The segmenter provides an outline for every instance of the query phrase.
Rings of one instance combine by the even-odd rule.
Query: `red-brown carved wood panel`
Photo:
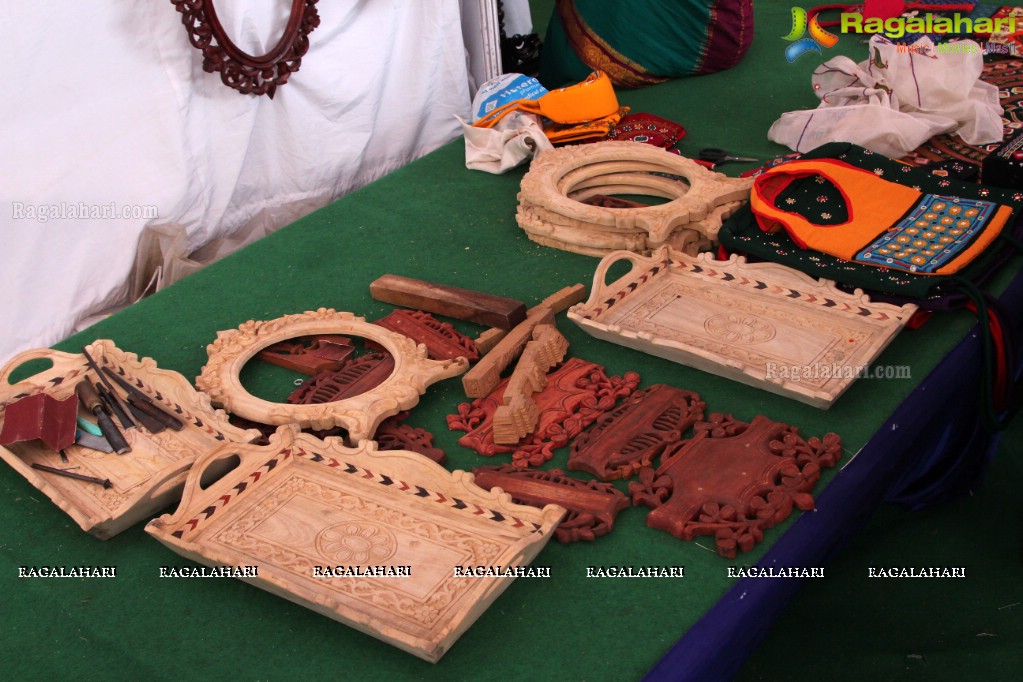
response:
[[[339,369],[356,350],[348,337],[337,335],[318,335],[309,337],[302,337],[274,344],[257,353],[257,358],[269,363],[311,376],[324,371]]]
[[[640,473],[640,481],[629,484],[633,504],[653,507],[647,518],[647,525],[666,531],[681,539],[690,540],[699,535],[715,536],[718,554],[733,559],[739,551],[748,551],[763,539],[763,532],[788,517],[794,506],[804,511],[814,509],[814,500],[811,491],[819,478],[822,467],[832,467],[841,458],[841,439],[831,432],[821,438],[803,439],[794,427],[758,415],[749,425],[725,415],[714,415],[706,425],[696,425],[696,437],[667,449],[658,468],[644,468]]]
[[[669,444],[679,441],[687,430],[704,416],[705,404],[697,393],[662,384],[657,384],[634,393],[572,442],[568,463],[569,470],[585,471],[605,481],[629,478],[642,468],[650,465],[653,459],[661,454]]]
[[[373,352],[347,360],[340,369],[322,372],[312,377],[297,388],[287,399],[288,404],[318,404],[337,401],[362,394],[377,386],[390,376],[394,369],[394,358],[388,352]]]
[[[608,483],[577,479],[557,469],[547,471],[525,470],[507,464],[495,467],[482,467],[473,469],[476,484],[488,490],[496,486],[508,493],[515,502],[541,507],[551,503],[565,508],[569,512],[556,529],[555,536],[559,542],[568,543],[582,540],[591,541],[612,531],[617,513],[631,505],[629,497]]]
[[[460,333],[449,323],[439,321],[429,313],[417,310],[397,309],[373,323],[396,333],[404,334],[418,343],[422,343],[427,346],[429,358],[437,360],[444,360],[465,357],[471,362],[479,359],[480,355],[472,339]]]

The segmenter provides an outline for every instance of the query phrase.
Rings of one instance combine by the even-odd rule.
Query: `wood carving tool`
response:
[[[112,386],[89,353],[83,345],[82,352],[90,367],[97,375],[100,380],[110,392],[114,396],[115,400],[119,400]],[[124,405],[119,403],[121,414],[117,415],[124,418],[121,422],[123,426],[127,429],[135,428],[136,425],[127,414],[128,408]]]
[[[524,320],[526,316],[526,307],[521,301],[461,288],[428,282],[386,273],[370,284],[370,294],[376,300],[493,327],[510,329]]]
[[[76,385],[76,393],[83,406],[93,414],[96,419],[100,429],[107,441],[118,454],[124,454],[130,451],[131,449],[124,437],[114,424],[110,416],[104,408],[97,392],[90,379],[86,378]]]
[[[108,453],[113,453],[113,450],[109,443],[101,435],[97,436],[83,431],[79,429],[76,433],[76,444],[97,451]]]
[[[169,413],[156,403],[146,394],[126,381],[108,368],[103,368],[107,375],[126,391],[128,404],[155,419],[175,431],[180,431],[185,424],[180,419]]]
[[[112,415],[116,423],[131,423],[140,424],[153,434],[162,431],[165,427],[160,423],[148,418],[145,414],[141,414],[128,403],[124,403],[125,409],[121,407],[120,399],[103,385],[99,384],[95,386],[101,401],[108,413]],[[127,416],[130,411],[131,417]]]
[[[96,477],[86,475],[37,463],[33,463],[31,468],[59,475],[77,480],[93,483],[101,485],[105,488],[111,488],[112,484],[109,479],[100,479]]]

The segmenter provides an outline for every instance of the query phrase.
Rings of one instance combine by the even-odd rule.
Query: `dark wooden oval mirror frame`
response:
[[[192,45],[203,53],[203,70],[209,73],[220,72],[222,83],[244,94],[266,95],[272,99],[278,86],[285,84],[293,72],[299,70],[301,59],[309,49],[308,34],[319,25],[319,17],[315,6],[318,0],[293,0],[288,21],[281,38],[270,51],[262,55],[252,55],[241,49],[230,39],[219,20],[213,0],[170,0],[180,14]]]

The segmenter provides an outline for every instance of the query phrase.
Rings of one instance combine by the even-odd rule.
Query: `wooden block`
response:
[[[488,395],[499,382],[501,374],[518,356],[531,338],[534,328],[540,324],[554,324],[553,313],[549,308],[543,307],[528,316],[525,321],[514,328],[502,339],[463,376],[462,383],[467,397],[480,398]]]
[[[577,303],[584,301],[587,296],[587,288],[580,283],[564,288],[547,297],[537,305],[527,310],[527,316],[531,315],[544,307],[548,308],[555,314],[567,309]],[[508,333],[505,329],[492,328],[482,333],[474,341],[476,348],[483,354],[487,353]]]
[[[316,335],[318,336],[303,337],[280,342],[257,353],[258,358],[266,362],[312,376],[321,372],[340,368],[356,349],[347,337],[335,335]]]
[[[372,298],[384,302],[495,327],[510,329],[526,319],[526,307],[521,301],[461,288],[423,281],[396,275],[385,274],[370,284],[370,291]]]

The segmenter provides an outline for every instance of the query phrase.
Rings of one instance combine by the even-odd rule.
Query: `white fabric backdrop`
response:
[[[457,0],[324,0],[317,5],[321,20],[298,72],[270,98],[241,95],[201,69],[201,53],[190,45],[179,15],[168,0],[139,0],[107,3],[36,0],[0,5],[0,49],[5,67],[5,92],[0,100],[0,324],[0,364],[21,349],[50,345],[70,333],[88,317],[129,301],[137,293],[130,276],[144,282],[162,260],[165,271],[195,269],[190,254],[203,247],[203,257],[219,254],[222,240],[242,241],[262,235],[426,153],[461,134],[455,116],[469,115],[468,75]],[[260,53],[276,43],[291,5],[287,0],[217,0],[218,11],[227,31],[241,48]],[[141,234],[154,229],[165,236],[155,239],[147,232],[145,243],[160,243],[159,253],[135,257]],[[70,213],[115,213],[118,217],[72,217]]]

